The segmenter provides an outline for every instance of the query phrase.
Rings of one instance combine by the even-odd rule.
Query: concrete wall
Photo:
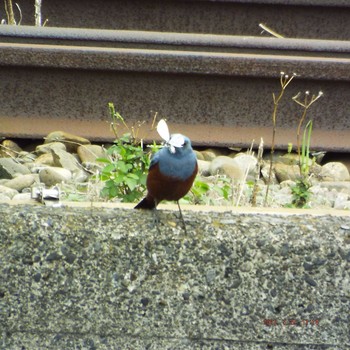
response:
[[[349,347],[350,301],[350,217],[348,212],[323,213],[307,211],[252,212],[241,210],[208,211],[205,207],[194,211],[184,210],[188,232],[186,236],[172,209],[161,210],[158,232],[151,213],[122,208],[73,207],[51,208],[37,205],[11,206],[3,204],[0,208],[0,349],[264,349],[344,349]]]

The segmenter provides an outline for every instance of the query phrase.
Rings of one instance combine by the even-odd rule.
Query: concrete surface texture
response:
[[[114,208],[76,207],[50,208],[38,205],[11,206],[2,204],[0,208],[0,349],[272,349],[349,349],[350,272],[350,217],[348,212],[274,211],[216,210],[200,208],[195,211],[183,210],[189,235],[185,235],[176,212],[166,206],[160,211],[158,229],[152,212],[133,210],[129,207]]]

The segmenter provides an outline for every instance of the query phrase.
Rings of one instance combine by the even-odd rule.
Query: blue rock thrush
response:
[[[198,171],[198,166],[196,156],[192,148],[190,139],[180,134],[173,134],[165,146],[152,157],[146,184],[148,192],[145,198],[136,205],[135,209],[155,209],[162,200],[177,201],[181,218],[184,224],[180,206],[178,201],[187,194],[191,187]]]

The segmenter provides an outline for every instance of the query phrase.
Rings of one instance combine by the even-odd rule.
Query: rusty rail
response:
[[[113,101],[131,124],[141,120],[151,120],[151,114],[156,110],[161,117],[167,117],[172,129],[188,134],[197,145],[234,146],[246,146],[263,136],[268,146],[271,135],[272,92],[279,91],[278,77],[281,71],[300,75],[287,91],[286,99],[281,105],[278,123],[277,146],[285,148],[288,142],[295,142],[295,131],[300,110],[290,99],[299,91],[309,90],[317,94],[320,89],[325,95],[309,112],[314,121],[313,144],[316,149],[348,151],[350,147],[350,128],[347,116],[350,109],[350,42],[344,41],[262,38],[221,35],[75,29],[55,28],[15,27],[0,26],[0,69],[2,102],[0,106],[0,131],[3,136],[41,138],[54,129],[63,129],[74,132],[94,140],[111,140],[113,136],[108,127],[107,103]],[[147,140],[157,136],[153,133],[148,133],[149,126],[146,122],[141,132]]]

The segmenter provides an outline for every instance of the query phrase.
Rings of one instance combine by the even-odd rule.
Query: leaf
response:
[[[114,171],[115,171],[115,164],[111,163],[112,164],[109,164],[102,169],[102,173],[105,174],[110,173]]]
[[[133,191],[137,185],[137,181],[134,179],[127,177],[126,179],[125,177],[125,182],[131,191]]]
[[[110,164],[111,162],[109,159],[105,158],[96,158],[96,161],[103,163]]]
[[[139,180],[140,184],[144,186],[146,185],[147,176],[148,175],[144,173],[139,176]]]
[[[126,173],[128,172],[128,168],[125,162],[121,160],[120,160],[118,161],[117,162],[117,167],[118,171],[123,172],[121,173]]]
[[[139,180],[139,176],[133,173],[130,173],[126,176],[129,178],[136,179],[134,180]]]

